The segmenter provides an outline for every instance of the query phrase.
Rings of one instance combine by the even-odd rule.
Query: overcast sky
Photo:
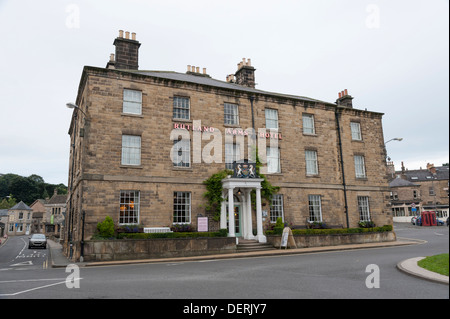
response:
[[[354,98],[353,103],[355,108],[384,113],[383,122],[385,141],[397,137],[403,137],[402,142],[392,141],[386,145],[388,154],[399,170],[402,160],[408,169],[424,168],[428,162],[438,166],[449,161],[449,0],[397,0],[393,1],[337,0],[258,1],[240,0],[203,1],[141,0],[115,1],[111,0],[73,1],[0,0],[0,173],[13,173],[25,176],[36,174],[42,176],[47,183],[68,183],[69,139],[68,130],[72,111],[65,107],[66,102],[75,102],[83,65],[105,67],[110,53],[114,53],[113,41],[120,29],[136,33],[140,43],[139,69],[185,72],[188,64],[206,68],[211,77],[222,80],[237,70],[237,64],[244,58],[252,58],[258,89],[309,97],[334,103],[340,91],[347,89]]]

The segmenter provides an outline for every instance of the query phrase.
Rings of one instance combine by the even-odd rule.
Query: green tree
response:
[[[8,195],[10,196],[7,196],[0,201],[0,209],[8,209],[16,205],[17,203],[17,202],[13,195]]]

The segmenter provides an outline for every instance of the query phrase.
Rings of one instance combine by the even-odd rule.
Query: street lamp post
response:
[[[393,138],[384,143],[385,145],[389,142],[394,140],[398,141],[402,141],[403,139],[404,138],[395,137],[397,138]]]
[[[76,111],[74,114],[73,142],[72,145],[72,160],[70,180],[70,191],[69,206],[70,204],[69,211],[69,220],[68,220],[70,224],[68,228],[68,233],[69,255],[71,259],[73,256],[73,243],[72,243],[74,216],[72,204],[73,192],[73,181],[75,158],[75,146],[77,131],[76,133],[77,114],[79,110],[85,117],[87,120],[87,115],[78,105],[68,102],[70,103],[66,103],[66,107],[71,109],[75,109]],[[84,238],[82,238],[80,245],[80,256],[81,262],[84,257]],[[83,224],[82,229],[83,232],[82,237],[84,237],[84,227],[85,213],[83,210],[82,219]]]

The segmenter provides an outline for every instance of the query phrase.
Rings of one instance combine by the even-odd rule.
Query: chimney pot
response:
[[[200,71],[200,67],[196,67],[196,73],[199,73]]]
[[[348,92],[347,89],[344,90],[346,96],[347,94],[348,96]]]
[[[134,32],[132,32],[132,40],[136,40],[136,33]]]
[[[130,32],[128,31],[126,31],[125,34],[125,38],[128,39],[129,39]]]
[[[119,38],[123,38],[123,33],[124,31],[123,30],[119,30]]]
[[[203,68],[203,74],[206,74],[206,68]]]
[[[190,72],[191,70],[191,65],[187,65],[187,72]]]
[[[342,97],[342,93],[340,91],[338,94],[339,98],[341,98]]]
[[[114,58],[115,56],[112,52],[110,55],[110,61],[113,62],[114,62]]]

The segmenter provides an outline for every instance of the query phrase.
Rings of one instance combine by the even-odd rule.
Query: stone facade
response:
[[[402,161],[402,170],[395,173],[396,177],[390,181],[391,197],[391,206],[393,212],[394,220],[400,222],[410,222],[412,216],[416,216],[425,211],[436,211],[437,217],[444,221],[449,215],[449,166],[444,166],[436,167],[432,164],[428,163],[426,169],[412,170],[407,170],[404,166]]]
[[[109,215],[119,224],[121,191],[139,191],[139,223],[146,227],[172,226],[174,218],[174,197],[177,192],[190,192],[190,224],[196,228],[198,214],[206,217],[203,181],[225,168],[225,139],[232,137],[240,142],[242,158],[247,158],[248,129],[254,127],[258,136],[259,150],[276,142],[279,150],[279,172],[265,174],[273,185],[279,186],[282,197],[282,218],[291,225],[305,226],[310,215],[309,195],[319,195],[320,201],[321,221],[339,227],[357,227],[360,218],[358,197],[367,200],[370,219],[380,226],[392,223],[392,215],[388,204],[389,196],[382,125],[382,114],[353,108],[353,106],[330,103],[308,98],[271,93],[254,89],[254,68],[248,64],[242,68],[253,69],[253,83],[239,85],[232,80],[225,82],[192,73],[161,72],[89,67],[84,67],[78,91],[77,104],[82,111],[74,110],[69,132],[73,145],[70,155],[68,209],[66,224],[68,233],[67,238],[75,243],[80,241],[83,228],[85,240],[94,234],[97,223]],[[174,128],[178,128],[175,133],[190,135],[190,167],[174,167],[170,157],[174,143],[171,138]],[[139,162],[132,165],[123,164],[123,135],[140,137]],[[141,112],[137,114],[124,113],[124,89],[142,93]],[[266,109],[276,110],[279,129],[261,135],[257,130],[266,128]],[[174,104],[178,97],[190,101],[187,119],[174,118]],[[212,127],[221,145],[213,150],[218,162],[206,163],[203,156],[214,139],[210,133]],[[237,105],[238,124],[224,124],[224,104]],[[306,154],[316,154],[317,171],[312,174],[307,170]],[[363,161],[363,176],[356,177],[355,157]],[[314,131],[305,130],[302,120],[304,116],[313,120]],[[351,122],[359,127],[360,138],[352,137]],[[270,220],[270,203],[262,208],[269,213],[265,219],[266,227]],[[210,227],[219,228],[219,224],[211,221]],[[86,217],[83,224],[82,211]]]

